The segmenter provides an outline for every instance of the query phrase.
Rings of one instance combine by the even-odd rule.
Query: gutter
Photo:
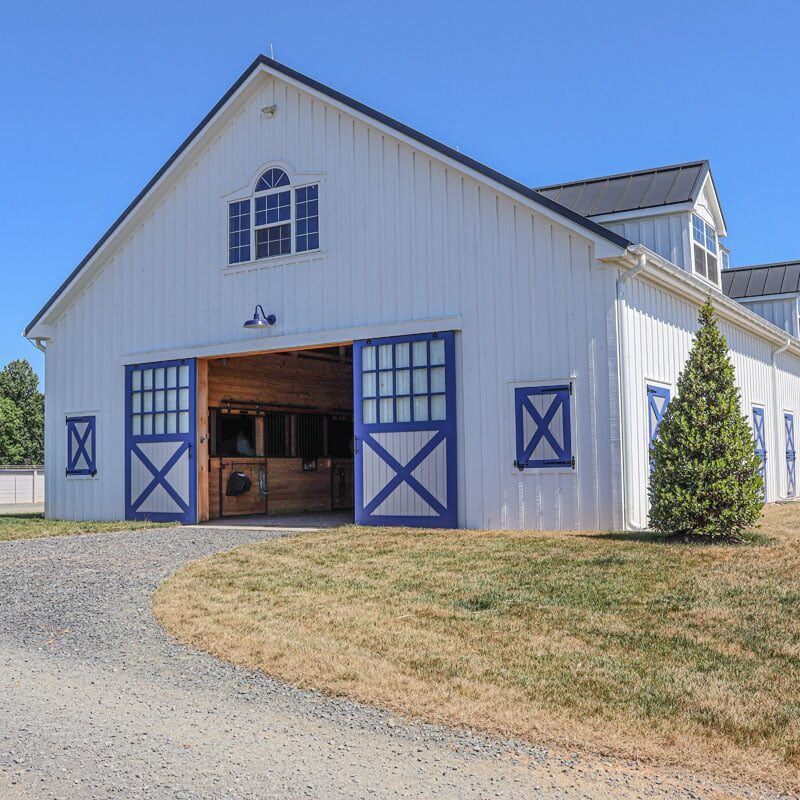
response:
[[[643,252],[638,252],[636,266],[618,275],[616,283],[617,357],[617,371],[620,413],[620,437],[623,499],[622,508],[622,520],[623,530],[642,530],[646,527],[632,521],[633,489],[629,476],[631,471],[628,439],[630,408],[628,393],[629,386],[627,348],[627,282],[647,268],[647,255]]]

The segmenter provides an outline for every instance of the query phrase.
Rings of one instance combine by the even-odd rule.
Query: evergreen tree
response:
[[[650,525],[659,532],[680,537],[721,538],[738,539],[743,530],[757,522],[763,502],[763,482],[751,428],[741,412],[740,393],[734,382],[734,368],[729,358],[727,342],[719,330],[710,299],[701,307],[699,315],[700,328],[697,333],[685,367],[677,382],[677,395],[667,407],[651,452],[654,465],[650,483]]]
[[[3,463],[15,463],[42,464],[44,457],[44,395],[39,391],[38,378],[31,365],[26,359],[19,359],[9,362],[0,372],[0,397],[8,400],[19,410],[19,416],[13,415],[5,422],[7,431],[12,420],[16,420],[20,427],[19,434],[14,436],[14,440],[21,443],[22,453],[17,461],[8,461]]]

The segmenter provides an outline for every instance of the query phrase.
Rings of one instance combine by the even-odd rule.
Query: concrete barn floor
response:
[[[475,734],[397,720],[386,712],[292,688],[261,674],[233,667],[174,642],[151,617],[150,596],[157,584],[185,562],[218,551],[281,534],[249,529],[175,528],[0,543],[0,797],[12,800],[23,798],[326,798],[608,798],[741,796],[738,791],[674,772],[490,739]]]

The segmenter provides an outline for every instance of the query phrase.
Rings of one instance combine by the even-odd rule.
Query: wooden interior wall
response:
[[[208,435],[208,407],[224,407],[224,401],[230,399],[297,408],[321,414],[353,413],[352,364],[349,359],[330,359],[289,354],[272,354],[207,360],[207,375],[198,367],[198,434]],[[315,470],[304,470],[301,458],[267,458],[222,458],[222,494],[232,471],[243,471],[252,481],[251,491],[241,497],[223,497],[225,515],[268,513],[275,514],[350,508],[353,504],[353,459],[318,458]],[[199,448],[198,455],[205,465],[204,473],[198,468],[199,513],[206,513],[201,519],[216,518],[222,515],[220,500],[220,458],[209,458],[208,446]],[[266,462],[268,495],[265,499],[258,491],[258,471]],[[338,489],[344,474],[344,492]],[[264,435],[260,423],[257,435]],[[203,422],[200,408],[206,412]],[[207,396],[201,402],[201,391]]]
[[[208,406],[219,407],[224,399],[231,399],[309,407],[324,413],[353,410],[352,365],[350,361],[333,361],[290,354],[269,354],[225,359],[216,359],[208,361]]]

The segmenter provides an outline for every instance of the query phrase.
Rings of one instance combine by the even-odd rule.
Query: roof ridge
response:
[[[709,163],[708,159],[702,159],[694,161],[667,165],[651,168],[592,177],[584,179],[580,179],[543,186],[533,187],[539,192],[581,184],[599,183],[600,182],[649,174],[654,174],[685,168],[703,166]]]
[[[764,269],[776,267],[789,266],[800,264],[800,259],[752,265],[740,265],[728,267],[726,270],[723,270],[722,274],[738,270],[745,270]]]

